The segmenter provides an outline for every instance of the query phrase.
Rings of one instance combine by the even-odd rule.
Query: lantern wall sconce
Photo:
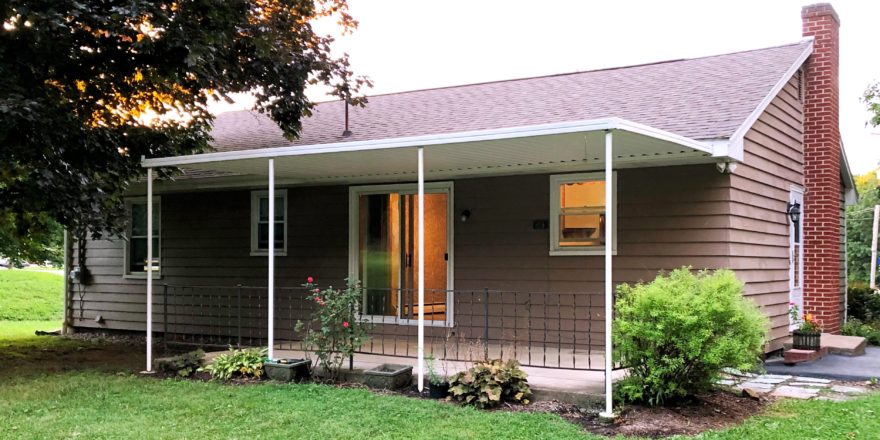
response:
[[[792,203],[790,201],[787,205],[786,213],[787,213],[792,223],[798,224],[800,219],[801,213],[801,207],[800,203],[796,202]]]

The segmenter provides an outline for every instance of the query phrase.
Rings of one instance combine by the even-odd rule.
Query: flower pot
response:
[[[795,330],[793,333],[793,342],[792,346],[794,349],[809,350],[819,350],[820,348],[821,332],[817,331],[809,331]]]
[[[441,399],[446,398],[449,394],[450,385],[449,382],[444,382],[439,384],[429,383],[429,397],[436,399]]]
[[[298,382],[310,379],[310,360],[306,359],[277,359],[276,361],[264,363],[264,367],[267,377],[272,380],[284,382],[296,381]]]
[[[412,380],[412,366],[407,366],[391,364],[383,364],[368,370],[364,371],[364,380],[366,385],[372,388],[385,389],[399,389],[410,385]]]

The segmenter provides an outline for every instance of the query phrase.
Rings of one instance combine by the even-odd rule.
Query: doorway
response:
[[[425,273],[425,320],[428,325],[446,325],[451,322],[452,260],[451,244],[452,226],[450,215],[452,204],[452,183],[425,184],[424,208],[424,256],[418,253],[418,210],[419,198],[413,185],[354,187],[350,190],[350,208],[352,212],[350,219],[350,274],[364,285],[363,314],[375,322],[408,324],[418,322],[418,260],[424,257]]]

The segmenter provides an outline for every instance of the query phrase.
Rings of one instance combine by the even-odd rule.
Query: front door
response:
[[[790,192],[788,208],[789,236],[790,245],[789,254],[790,259],[789,274],[790,302],[796,306],[801,314],[803,313],[804,302],[803,293],[803,216],[804,209],[803,202],[803,189],[793,187]],[[793,222],[790,213],[793,207],[800,213],[799,217],[797,222]],[[797,325],[790,316],[790,326],[793,328]]]
[[[424,256],[418,254],[418,207],[419,199],[410,186],[392,187],[361,187],[352,189],[353,230],[357,238],[352,249],[356,257],[352,275],[362,281],[364,286],[364,315],[370,316],[374,322],[414,323],[418,316],[418,266],[420,257],[425,259],[425,322],[443,325],[449,322],[448,298],[447,291],[451,288],[450,257],[450,230],[449,217],[451,193],[446,185],[430,185],[425,194]]]

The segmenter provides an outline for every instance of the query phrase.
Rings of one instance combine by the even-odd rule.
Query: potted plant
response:
[[[282,358],[271,361],[267,361],[264,365],[267,377],[272,380],[284,382],[296,381],[299,382],[310,379],[310,370],[311,362],[309,359],[287,358]]]
[[[441,399],[447,397],[449,393],[449,383],[445,375],[442,375],[438,373],[435,367],[435,359],[432,354],[426,357],[427,376],[429,384],[429,397],[436,399]]]
[[[392,364],[382,364],[378,366],[364,371],[364,380],[366,385],[372,388],[393,390],[403,388],[410,385],[412,381],[412,366],[408,366]]]
[[[793,343],[792,345],[794,349],[811,350],[819,350],[821,346],[821,327],[818,321],[814,318],[812,314],[806,313],[801,320],[799,307],[792,302],[790,305],[789,314],[793,323],[799,326],[793,332]]]

